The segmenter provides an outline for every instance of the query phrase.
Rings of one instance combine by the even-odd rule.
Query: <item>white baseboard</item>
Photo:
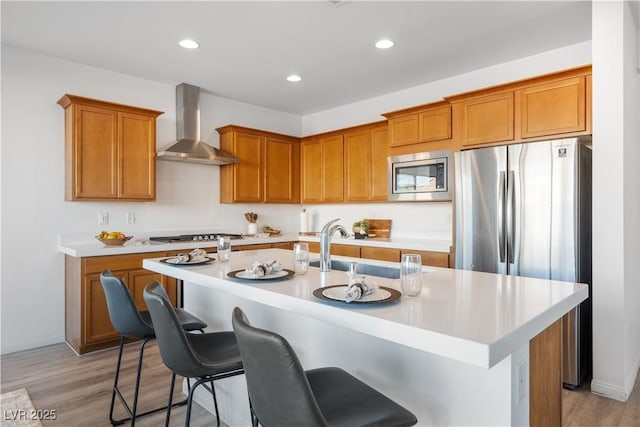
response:
[[[35,340],[23,342],[11,343],[3,343],[0,352],[3,355],[20,351],[28,350],[49,345],[60,343],[64,342],[64,336],[54,336]]]
[[[627,401],[630,393],[627,393],[624,388],[595,380],[591,380],[591,392],[598,395],[605,397],[623,402]]]

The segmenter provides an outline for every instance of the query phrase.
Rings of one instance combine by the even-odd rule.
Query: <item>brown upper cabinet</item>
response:
[[[344,157],[343,134],[332,134],[313,137],[303,139],[301,150],[302,178],[302,203],[343,202],[343,175]]]
[[[386,180],[387,158],[389,153],[386,121],[369,124],[318,135],[303,139],[301,153],[302,177],[302,203],[330,203],[387,200],[387,185]]]
[[[156,200],[156,119],[162,112],[65,94],[57,102],[65,109],[65,199],[74,201],[85,200],[114,200],[143,201]]]
[[[490,95],[471,99],[462,102],[454,106],[456,114],[460,121],[461,135],[461,140],[463,146],[499,142],[510,141],[514,139],[514,97],[513,93],[509,92],[495,95]]]
[[[383,114],[388,119],[389,143],[395,154],[406,154],[410,152],[438,150],[448,148],[452,137],[452,114],[450,104],[446,101],[439,102]],[[419,143],[422,147],[414,147]]]
[[[387,200],[387,157],[389,153],[387,126],[378,124],[370,126],[361,127],[344,133],[344,185],[345,191],[344,200],[350,202],[364,201]]]
[[[482,146],[525,142],[537,140],[591,134],[591,66],[585,66],[497,86],[446,98],[451,103],[453,110],[453,145],[456,150]]]
[[[521,115],[521,138],[528,138],[572,132],[580,132],[586,130],[586,76],[577,77],[529,87],[515,92],[520,99]]]
[[[232,125],[216,129],[220,135],[220,148],[235,155],[241,162],[230,165],[220,166],[220,202],[225,203],[300,203],[300,146],[298,138]]]

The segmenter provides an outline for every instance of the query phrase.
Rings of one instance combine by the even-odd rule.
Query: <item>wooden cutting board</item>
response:
[[[369,223],[369,234],[374,234],[378,237],[389,237],[391,228],[391,224],[392,220],[388,219],[366,219]]]

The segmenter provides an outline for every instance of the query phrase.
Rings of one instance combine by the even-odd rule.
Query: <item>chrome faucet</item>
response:
[[[320,272],[327,272],[331,269],[330,246],[332,236],[337,231],[339,231],[342,237],[347,237],[350,235],[343,226],[338,224],[331,225],[340,220],[340,218],[337,218],[326,223],[321,230],[320,237]]]

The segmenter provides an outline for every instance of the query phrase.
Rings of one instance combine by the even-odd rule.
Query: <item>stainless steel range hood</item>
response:
[[[176,87],[176,115],[177,119],[176,128],[177,141],[160,149],[157,154],[157,159],[214,165],[222,165],[238,163],[238,159],[231,154],[207,144],[200,139],[200,112],[199,103],[200,87],[182,83]]]

